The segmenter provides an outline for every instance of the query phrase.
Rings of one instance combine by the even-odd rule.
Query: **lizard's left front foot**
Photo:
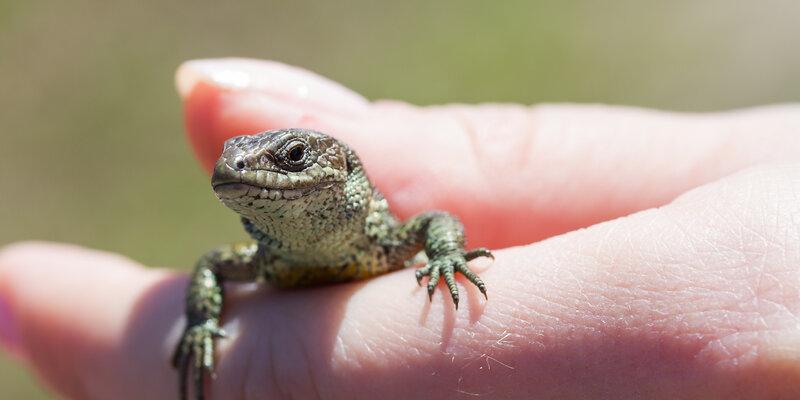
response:
[[[455,272],[460,272],[471,282],[478,287],[479,291],[487,298],[486,287],[483,281],[467,266],[467,262],[475,258],[483,256],[495,259],[492,254],[487,248],[480,248],[467,252],[456,252],[448,253],[436,256],[430,259],[425,267],[419,269],[414,273],[419,285],[424,276],[428,276],[427,290],[429,295],[430,300],[441,276],[443,276],[457,310],[459,299],[459,292],[454,279]]]
[[[204,375],[209,372],[213,377],[214,369],[214,339],[226,337],[226,333],[219,327],[216,319],[210,319],[204,322],[192,323],[187,327],[179,344],[174,353],[172,363],[174,368],[179,369],[180,389],[180,400],[186,400],[188,396],[187,382],[191,373],[194,379],[195,387],[195,400],[202,400],[205,396]]]

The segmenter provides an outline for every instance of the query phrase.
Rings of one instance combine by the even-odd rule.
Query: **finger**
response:
[[[528,107],[502,105],[418,107],[392,102],[369,103],[344,87],[303,70],[271,62],[231,59],[188,62],[181,67],[176,78],[184,101],[188,134],[203,164],[209,169],[219,154],[223,141],[230,136],[286,127],[306,127],[331,133],[354,147],[364,161],[371,178],[387,196],[394,210],[404,217],[430,209],[447,209],[463,219],[472,245],[502,246],[525,243],[665,203],[688,189],[759,162],[800,158],[800,142],[795,138],[800,125],[800,107],[785,106],[715,114],[679,114],[620,107],[563,105]]]
[[[307,398],[323,392],[333,398],[447,398],[478,395],[499,398],[640,398],[644,392],[648,398],[793,398],[800,395],[800,342],[797,319],[800,308],[800,235],[795,224],[800,218],[800,165],[750,172],[691,192],[671,204],[537,244],[498,252],[496,262],[481,274],[494,297],[484,304],[475,288],[462,283],[466,300],[458,313],[443,299],[428,306],[425,290],[415,290],[411,269],[361,283],[306,290],[242,292],[229,295],[224,328],[230,335],[219,348],[218,378],[211,383],[213,398]],[[185,282],[159,272],[145,272],[116,257],[67,248],[24,246],[0,253],[0,292],[9,304],[23,341],[20,347],[42,375],[72,398],[121,398],[173,398],[175,391],[174,373],[165,369],[180,326],[178,314]]]
[[[24,243],[7,247],[0,252],[0,304],[6,303],[5,330],[13,332],[14,342],[4,341],[5,347],[12,347],[60,397],[80,399],[173,399],[177,397],[177,373],[171,367],[170,359],[182,326],[180,318],[185,279],[164,270],[148,270],[123,257],[73,246],[39,243]]]
[[[422,398],[487,397],[491,398],[726,399],[796,398],[800,393],[800,332],[797,322],[800,311],[800,234],[795,223],[800,220],[800,167],[750,172],[692,192],[663,208],[650,210],[533,245],[498,252],[496,262],[481,274],[494,296],[484,303],[479,293],[463,280],[459,284],[466,295],[458,312],[441,296],[426,309],[427,295],[413,284],[412,271],[384,276],[366,284],[287,293],[272,297],[253,297],[230,309],[229,318],[236,319],[235,342],[223,356],[215,394],[234,393],[244,387],[252,398],[307,398],[318,392],[337,398]],[[224,371],[242,363],[253,369],[251,375],[232,377]]]

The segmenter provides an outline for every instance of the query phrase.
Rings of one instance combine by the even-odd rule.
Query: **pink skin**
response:
[[[296,291],[231,289],[223,326],[232,337],[219,342],[217,377],[211,386],[212,398],[414,398],[654,398],[675,399],[798,398],[800,394],[800,144],[800,107],[783,106],[709,115],[691,115],[602,106],[553,105],[529,107],[507,105],[418,107],[392,102],[371,102],[324,78],[281,64],[243,60],[211,60],[186,63],[178,72],[178,88],[185,102],[188,133],[202,164],[208,167],[227,136],[286,126],[310,127],[334,134],[357,149],[373,178],[403,217],[432,207],[454,211],[464,220],[472,246],[506,247],[552,237],[545,241],[496,251],[496,262],[475,261],[490,291],[487,303],[471,285],[459,282],[465,300],[456,312],[441,289],[430,304],[409,269],[359,283]],[[21,243],[0,251],[0,340],[57,392],[69,398],[175,399],[178,375],[167,365],[180,330],[186,275],[160,269],[147,269],[119,256],[59,244]]]

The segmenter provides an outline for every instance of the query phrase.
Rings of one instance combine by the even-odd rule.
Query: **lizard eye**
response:
[[[299,163],[303,161],[305,154],[305,147],[303,143],[298,143],[291,145],[288,149],[286,153],[288,161],[295,163]]]

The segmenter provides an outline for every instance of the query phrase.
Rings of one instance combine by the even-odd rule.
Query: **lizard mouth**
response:
[[[316,191],[328,189],[341,182],[333,177],[319,177],[317,181],[313,178],[314,174],[304,174],[299,176],[288,176],[279,171],[265,170],[244,170],[236,169],[227,164],[224,158],[217,162],[212,177],[212,189],[220,200],[239,200],[245,198],[251,199],[282,200],[293,200]]]
[[[247,197],[269,200],[294,200],[313,192],[328,189],[334,186],[335,182],[323,182],[306,187],[289,189],[279,188],[268,188],[252,184],[241,182],[221,182],[212,185],[214,191],[220,200],[235,199],[239,199],[246,196]]]

